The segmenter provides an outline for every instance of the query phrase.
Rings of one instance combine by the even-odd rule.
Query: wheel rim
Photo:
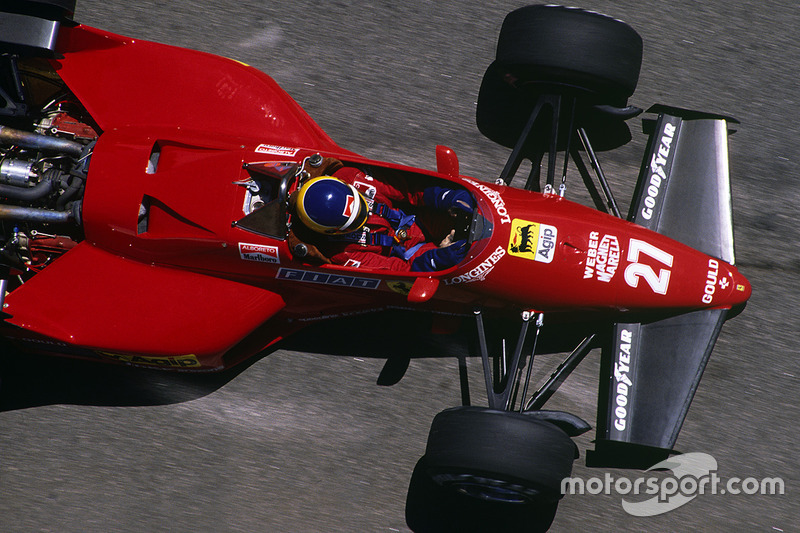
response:
[[[447,487],[460,493],[471,497],[487,501],[514,504],[525,504],[543,500],[543,495],[539,490],[502,480],[487,478],[470,474],[440,474],[432,476],[437,484]]]

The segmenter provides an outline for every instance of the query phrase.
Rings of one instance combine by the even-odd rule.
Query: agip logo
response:
[[[557,239],[557,227],[519,219],[513,219],[508,249],[508,253],[514,256],[545,263],[549,263],[553,260]]]

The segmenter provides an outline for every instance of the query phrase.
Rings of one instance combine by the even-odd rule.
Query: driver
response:
[[[402,202],[414,207],[424,206],[452,213],[459,211],[471,214],[475,207],[475,201],[467,191],[436,186],[414,191],[403,180],[379,181],[354,167],[342,167],[330,176],[319,176],[306,181],[291,198],[293,209],[303,228],[292,228],[299,238],[313,243],[332,263],[355,267],[426,272],[448,269],[461,261],[466,255],[468,247],[466,240],[455,241],[455,229],[451,230],[438,245],[428,241],[415,216],[407,214],[395,205]]]

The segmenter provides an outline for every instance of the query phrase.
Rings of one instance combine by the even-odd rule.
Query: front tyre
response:
[[[565,432],[551,423],[519,413],[475,407],[457,407],[440,412],[432,423],[426,450],[427,474],[439,485],[477,499],[501,503],[524,504],[543,502],[557,502],[561,497],[561,480],[570,476],[573,462],[577,455],[577,447]]]
[[[527,504],[511,505],[500,502],[476,499],[438,484],[428,475],[428,463],[423,456],[418,462],[411,477],[406,504],[406,522],[410,529],[416,533],[440,533],[444,532],[463,533],[521,532],[530,533],[545,533],[550,527],[557,511],[558,501],[552,502],[547,501]]]
[[[631,96],[637,84],[642,60],[642,40],[638,33],[622,21],[595,12],[559,6],[535,5],[520,8],[506,15],[498,40],[496,59],[524,82],[559,84],[578,88],[604,96],[608,103]]]
[[[73,24],[72,20],[77,0],[4,0],[0,5],[0,53],[5,53],[17,54],[21,56],[46,57],[53,57],[56,53],[57,38],[61,24]]]
[[[75,11],[77,0],[4,0],[3,5],[0,11],[14,12],[27,14],[41,18],[53,20],[71,20]]]
[[[504,21],[498,40],[496,58],[486,71],[479,91],[476,120],[479,131],[493,141],[510,148],[515,146],[539,97],[546,94],[577,96],[576,124],[585,129],[596,151],[615,149],[631,140],[630,131],[623,121],[607,117],[595,110],[594,105],[608,105],[623,108],[636,87],[642,62],[643,40],[631,27],[619,20],[594,12],[558,6],[535,5],[520,8],[508,14]],[[539,145],[546,149],[550,139],[550,127],[543,131],[536,130]],[[561,130],[569,129],[569,115],[562,117]]]

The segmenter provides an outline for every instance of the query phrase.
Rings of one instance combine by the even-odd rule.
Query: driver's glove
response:
[[[441,248],[432,249],[422,254],[413,261],[411,268],[412,271],[429,272],[443,270],[454,266],[464,259],[469,248],[466,240],[459,240],[448,246]]]
[[[470,193],[462,189],[452,189],[436,186],[425,188],[423,195],[423,199],[424,205],[435,208],[445,210],[458,209],[467,213],[472,213],[476,206],[475,200]]]

